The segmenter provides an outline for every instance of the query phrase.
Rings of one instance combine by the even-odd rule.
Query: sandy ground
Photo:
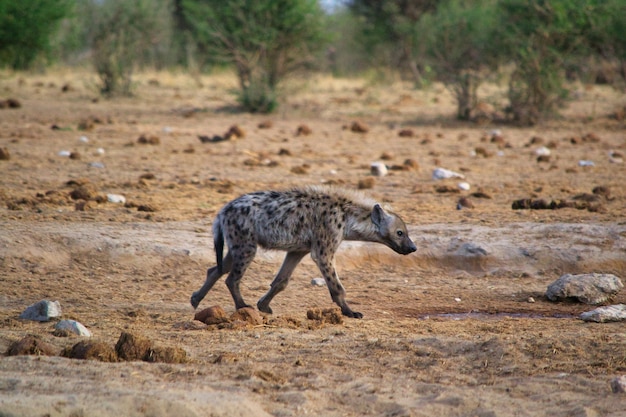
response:
[[[0,110],[0,144],[11,156],[0,164],[0,353],[27,335],[36,335],[60,353],[80,339],[53,335],[54,323],[25,322],[17,317],[27,306],[42,299],[59,300],[65,318],[76,319],[93,331],[93,339],[114,346],[123,331],[187,352],[187,363],[105,362],[50,356],[0,356],[0,416],[363,416],[626,416],[626,396],[610,392],[609,380],[626,372],[626,331],[623,323],[591,324],[577,319],[580,313],[594,308],[574,302],[550,303],[543,295],[547,286],[564,273],[603,272],[626,278],[626,164],[610,162],[626,154],[626,124],[608,116],[624,104],[623,96],[607,87],[581,86],[562,120],[533,128],[455,123],[453,101],[441,85],[419,92],[402,83],[382,87],[359,80],[314,79],[289,86],[288,97],[276,116],[239,114],[228,91],[237,84],[225,74],[202,78],[202,85],[182,74],[140,74],[136,98],[95,100],[94,80],[89,74],[54,72],[44,76],[0,74],[0,99],[17,98],[22,108]],[[345,319],[340,325],[307,320],[307,310],[333,307],[327,290],[310,284],[319,274],[309,257],[298,267],[288,288],[273,301],[274,315],[265,317],[263,325],[231,329],[194,322],[189,296],[202,285],[206,269],[214,264],[211,221],[222,204],[239,195],[254,190],[326,183],[356,189],[361,181],[373,181],[365,193],[393,207],[406,221],[419,250],[406,258],[371,244],[343,244],[336,262],[352,308],[365,314],[363,320]],[[281,253],[262,251],[245,276],[242,295],[252,304],[266,291],[283,258]],[[569,202],[572,207],[550,210],[512,210],[513,201],[524,198]],[[458,192],[457,180],[434,181],[430,175],[437,166],[463,173],[472,189]],[[221,305],[230,315],[235,306],[221,281],[200,306]],[[400,168],[408,158],[418,163],[411,169],[394,169],[385,177],[372,178],[369,165],[377,160]],[[247,132],[245,137],[217,143],[202,143],[197,136],[223,135],[235,123]],[[356,119],[368,125],[368,133],[354,133],[349,128]],[[549,160],[537,161],[536,150],[543,145],[551,149]],[[475,207],[456,210],[459,197],[468,197]],[[106,194],[124,195],[127,204],[106,202]],[[496,101],[502,98],[494,87],[483,92]],[[467,244],[482,248],[482,253],[466,253]],[[308,136],[296,132],[303,123],[312,131]],[[492,140],[492,129],[501,129],[502,139]],[[412,129],[413,137],[398,136],[401,129]],[[626,303],[625,290],[611,302]],[[598,185],[610,194],[591,194]],[[594,166],[579,166],[581,160],[594,161]],[[141,135],[154,144],[138,143]]]

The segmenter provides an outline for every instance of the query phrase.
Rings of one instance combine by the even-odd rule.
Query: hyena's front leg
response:
[[[288,252],[284,261],[269,290],[257,303],[257,308],[261,311],[272,315],[272,310],[269,305],[272,300],[277,294],[285,289],[294,270],[304,256],[308,255],[308,251],[302,252]]]
[[[236,247],[229,248],[229,254],[232,254],[232,268],[226,280],[226,284],[229,289],[235,304],[236,309],[247,307],[251,307],[244,301],[240,291],[240,282],[245,272],[253,260],[256,253],[256,244],[241,244]]]
[[[190,302],[193,307],[197,308],[199,304],[204,298],[208,292],[214,285],[223,274],[227,273],[231,270],[232,266],[232,257],[230,253],[227,253],[223,260],[223,272],[219,274],[217,266],[212,267],[207,270],[207,276],[205,282],[201,288],[197,291],[192,294]]]
[[[334,266],[334,250],[331,255],[327,250],[318,248],[312,251],[312,257],[319,268],[327,284],[332,300],[341,307],[342,314],[348,317],[355,318],[362,318],[364,314],[352,311],[345,299],[345,290],[339,279]]]

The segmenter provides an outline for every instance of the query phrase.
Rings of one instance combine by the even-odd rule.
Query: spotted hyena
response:
[[[293,271],[304,256],[310,253],[325,279],[333,301],[341,307],[344,316],[361,318],[362,314],[351,310],[345,299],[345,291],[337,275],[334,264],[334,256],[342,240],[377,242],[386,245],[398,253],[405,255],[416,251],[416,246],[408,235],[406,225],[399,216],[383,209],[381,205],[356,193],[330,187],[309,187],[284,191],[262,191],[243,195],[225,205],[218,214],[213,226],[214,242],[218,265],[208,269],[205,284],[191,296],[191,304],[195,309],[218,279],[225,273],[229,273],[226,283],[234,300],[237,309],[247,306],[242,297],[239,286],[241,279],[254,257],[258,246],[287,252],[285,259],[269,290],[257,303],[258,310],[271,314],[270,301],[286,287]],[[224,258],[223,251],[225,242],[229,250]]]

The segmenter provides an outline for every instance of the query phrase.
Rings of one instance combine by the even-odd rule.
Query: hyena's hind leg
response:
[[[240,291],[240,282],[245,272],[254,259],[257,249],[256,244],[241,244],[229,248],[229,253],[232,257],[232,267],[226,280],[226,284],[229,289],[235,304],[236,309],[251,307],[245,303]]]
[[[214,285],[218,281],[221,276],[227,273],[231,270],[232,266],[232,257],[229,251],[223,260],[223,269],[221,273],[218,272],[217,266],[212,267],[207,270],[207,275],[206,280],[202,287],[197,291],[192,294],[190,302],[193,307],[197,308],[199,304],[204,298],[208,292]]]
[[[294,270],[304,256],[308,255],[308,251],[301,252],[288,252],[280,269],[272,283],[269,291],[257,302],[257,308],[262,312],[272,314],[272,310],[269,305],[272,300],[277,294],[285,289]]]

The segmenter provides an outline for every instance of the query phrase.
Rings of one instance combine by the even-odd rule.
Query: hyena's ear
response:
[[[375,204],[372,211],[371,216],[372,221],[379,229],[384,226],[385,219],[387,215],[384,211],[380,204]]]

